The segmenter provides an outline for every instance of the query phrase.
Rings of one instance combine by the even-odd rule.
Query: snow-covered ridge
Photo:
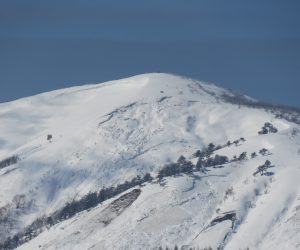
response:
[[[14,156],[18,157],[17,163],[7,165],[0,169],[0,221],[7,221],[0,224],[0,241],[19,231],[40,216],[51,214],[71,200],[80,198],[90,191],[98,190],[105,186],[114,186],[136,176],[150,173],[154,176],[166,163],[177,160],[181,154],[188,158],[196,151],[211,142],[219,144],[242,137],[246,138],[246,142],[238,146],[221,149],[217,152],[230,158],[243,152],[250,154],[266,147],[272,154],[267,157],[276,166],[273,177],[252,176],[258,166],[265,161],[266,157],[259,157],[240,164],[233,163],[221,169],[214,169],[208,174],[200,174],[196,177],[186,176],[175,178],[167,178],[165,186],[150,184],[141,189],[141,195],[107,227],[97,229],[97,224],[90,224],[89,230],[84,230],[91,218],[102,211],[102,205],[87,213],[83,213],[63,223],[70,226],[60,226],[43,233],[22,247],[35,250],[40,245],[45,249],[89,249],[93,244],[96,249],[125,249],[157,249],[160,243],[199,246],[218,246],[230,228],[225,222],[200,233],[214,218],[230,211],[237,211],[237,219],[242,222],[236,233],[230,235],[224,246],[234,250],[244,247],[267,249],[282,249],[282,243],[273,240],[283,234],[290,249],[298,247],[299,208],[299,160],[300,156],[299,126],[264,110],[224,102],[224,95],[235,96],[231,92],[214,85],[173,75],[156,73],[136,76],[121,80],[54,91],[0,105],[0,160]],[[257,134],[267,121],[278,129],[278,133],[261,135]],[[236,197],[223,201],[225,191],[232,186]],[[58,242],[50,240],[58,235],[63,235]],[[72,245],[67,236],[76,240],[76,245]],[[284,194],[277,199],[279,190],[284,190]],[[255,188],[259,190],[260,195],[253,196]],[[254,230],[253,239],[246,236]],[[126,231],[119,229],[132,224]],[[264,194],[264,182],[268,191]],[[260,230],[254,229],[260,223]],[[85,241],[88,234],[90,241]],[[264,216],[263,224],[260,215]]]

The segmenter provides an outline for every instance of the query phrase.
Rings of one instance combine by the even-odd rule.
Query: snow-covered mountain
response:
[[[263,105],[246,96],[237,96],[232,92],[210,84],[173,75],[156,73],[136,76],[130,78],[99,84],[68,88],[0,104],[0,196],[0,242],[3,249],[11,249],[17,246],[21,249],[156,249],[169,246],[221,249],[300,249],[300,122],[300,111]],[[154,180],[138,182],[140,185],[123,185],[124,189],[89,209],[83,209],[59,221],[38,227],[30,228],[40,218],[54,218],[69,202],[82,200],[87,194],[130,181],[138,175],[142,177],[149,172]],[[193,169],[175,174],[161,171],[181,156],[185,163],[193,162]],[[227,158],[224,162],[208,162],[217,155]],[[213,142],[213,147],[204,157],[202,153],[206,152]],[[16,239],[17,233],[23,237],[22,242]],[[29,230],[33,231],[25,235],[20,233]],[[159,172],[164,175],[157,178]]]

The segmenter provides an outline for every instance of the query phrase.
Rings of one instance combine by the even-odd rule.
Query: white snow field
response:
[[[0,161],[16,155],[18,159],[17,163],[0,166],[0,243],[20,232],[38,218],[52,214],[70,201],[79,199],[89,192],[123,183],[138,175],[149,173],[154,177],[165,164],[176,161],[182,155],[195,164],[198,160],[192,157],[196,151],[211,143],[222,145],[242,137],[246,140],[217,150],[213,154],[226,155],[229,159],[247,152],[247,159],[242,161],[232,161],[220,167],[210,167],[206,173],[198,172],[167,177],[160,182],[156,179],[139,187],[135,187],[88,210],[80,212],[73,217],[42,230],[40,234],[17,248],[22,250],[45,249],[91,250],[106,249],[157,249],[161,246],[174,249],[175,244],[187,250],[191,247],[233,250],[255,249],[270,250],[300,249],[300,126],[281,118],[266,110],[224,102],[222,95],[234,95],[229,91],[210,84],[169,74],[155,73],[140,75],[120,80],[59,90],[0,104]],[[274,165],[268,173],[252,175],[267,159]],[[277,128],[278,133],[257,134],[267,121]],[[140,193],[129,201],[121,197],[134,189],[140,189]],[[266,155],[258,154],[263,147],[269,151]],[[119,208],[118,201],[127,205]],[[257,157],[250,157],[253,152],[257,152]]]

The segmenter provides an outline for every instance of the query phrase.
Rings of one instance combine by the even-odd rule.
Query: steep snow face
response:
[[[113,215],[110,225],[99,225],[96,219],[105,217],[104,212],[110,201],[53,227],[20,248],[29,249],[79,249],[156,249],[160,244],[221,247],[229,249],[251,248],[274,249],[295,248],[299,246],[299,166],[300,159],[299,126],[275,117],[265,111],[225,103],[220,96],[230,92],[214,85],[167,74],[145,74],[121,80],[54,91],[0,105],[0,160],[16,155],[20,158],[17,163],[0,169],[0,218],[8,218],[9,223],[0,223],[0,241],[20,230],[40,216],[49,214],[60,208],[68,201],[79,198],[104,186],[112,186],[148,172],[154,176],[163,165],[171,161],[176,161],[181,154],[188,158],[197,150],[211,142],[221,144],[244,137],[247,141],[240,145],[222,148],[216,152],[230,158],[243,152],[250,154],[265,147],[272,153],[267,157],[261,156],[242,163],[231,163],[221,169],[213,169],[208,173],[166,179],[165,185],[149,184],[142,188],[140,196],[121,215]],[[275,166],[272,176],[253,176],[255,169],[268,158]],[[227,220],[214,226],[209,226],[212,220],[231,211],[235,211],[238,223],[232,228],[232,223]],[[271,122],[278,130],[277,134],[257,135],[265,122]],[[232,186],[234,190],[234,196],[224,200],[224,194]],[[282,233],[286,236],[284,242],[279,240]]]

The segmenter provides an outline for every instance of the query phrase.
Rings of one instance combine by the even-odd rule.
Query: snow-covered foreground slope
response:
[[[113,186],[149,172],[154,177],[165,164],[176,160],[182,155],[196,163],[197,159],[191,157],[195,151],[210,143],[224,145],[228,140],[232,141],[243,137],[246,141],[219,149],[214,154],[224,155],[231,159],[246,151],[249,159],[242,161],[234,161],[215,168],[211,167],[206,173],[196,171],[191,175],[182,174],[176,177],[167,177],[160,183],[156,180],[139,187],[140,193],[126,204],[126,195],[131,189],[123,193],[126,206],[116,210],[114,204],[118,204],[118,196],[108,200],[89,211],[84,211],[69,219],[55,225],[18,248],[23,249],[156,249],[160,246],[193,246],[232,249],[300,249],[300,129],[298,125],[276,117],[262,109],[255,109],[223,102],[222,95],[231,93],[214,85],[167,74],[146,74],[125,79],[97,85],[90,85],[55,91],[0,105],[0,160],[17,154],[18,162],[0,169],[0,242],[20,231],[40,216],[52,214],[73,199],[79,199],[89,192],[98,190],[105,186]],[[275,166],[265,175],[252,175],[267,159]],[[267,121],[278,129],[278,133],[259,135],[258,132]],[[263,148],[269,149],[269,154],[263,156],[257,152]],[[249,157],[254,152],[258,153],[257,157]],[[51,133],[52,139],[46,140]]]

